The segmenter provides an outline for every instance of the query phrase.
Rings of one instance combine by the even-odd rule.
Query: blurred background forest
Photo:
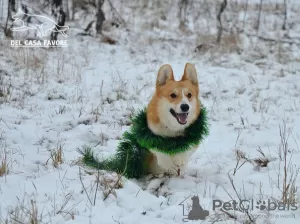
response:
[[[1,28],[4,34],[3,39],[17,38],[19,34],[10,30],[14,25],[12,16],[20,9],[30,14],[46,15],[63,24],[70,26],[69,34],[77,38],[97,38],[106,44],[127,44],[131,45],[140,44],[149,46],[156,43],[162,44],[165,48],[175,48],[179,44],[185,43],[184,51],[188,54],[195,52],[202,54],[234,53],[241,54],[249,60],[263,59],[269,57],[283,63],[290,60],[299,59],[300,33],[300,4],[295,0],[220,0],[216,1],[202,0],[122,0],[118,1],[110,0],[34,0],[30,1],[18,0],[0,0],[0,20]],[[36,38],[36,33],[26,33],[25,39]],[[24,18],[26,22],[31,23]]]

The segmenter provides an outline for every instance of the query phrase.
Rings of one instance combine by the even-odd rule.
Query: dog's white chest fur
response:
[[[183,152],[178,153],[174,155],[170,155],[154,150],[150,150],[155,156],[156,162],[154,162],[152,167],[151,168],[153,173],[169,172],[173,173],[178,171],[178,169],[181,169],[185,167],[188,162],[188,161],[191,156],[195,151],[198,147],[191,147],[191,149]]]

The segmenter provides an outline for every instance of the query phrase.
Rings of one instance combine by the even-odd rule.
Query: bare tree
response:
[[[221,40],[223,31],[223,26],[221,17],[223,13],[227,6],[227,0],[223,0],[222,4],[221,5],[220,9],[217,15],[217,22],[218,20],[217,27],[218,32],[217,35],[217,43],[219,44]]]
[[[53,0],[52,3],[52,5],[56,8],[61,7],[62,3],[62,0]]]
[[[9,1],[11,5],[11,10],[14,12],[16,12],[16,1],[15,0],[11,0]]]
[[[284,0],[284,20],[282,28],[282,30],[286,30],[287,26],[286,28],[287,18],[287,0]]]
[[[67,0],[68,1],[63,1],[63,8],[66,15],[66,20],[70,20],[69,5],[69,1]]]
[[[59,30],[61,26],[64,26],[65,25],[66,15],[62,8],[63,7],[61,7],[58,12],[57,21],[56,29],[58,29]],[[52,32],[50,38],[52,40],[57,40],[57,38],[58,32]]]
[[[258,33],[260,25],[261,14],[262,10],[263,0],[260,0],[259,11],[257,22],[256,29],[257,29],[257,33]]]
[[[12,33],[10,29],[8,27],[8,22],[11,17],[11,12],[13,12],[11,11],[16,12],[16,4],[15,0],[9,0],[8,3],[7,16],[5,25],[4,29],[4,33],[6,37],[12,37]]]
[[[180,12],[179,10],[180,22],[180,26],[181,28],[184,27],[185,22],[186,20],[187,8],[188,4],[188,0],[181,0],[179,4]]]
[[[125,21],[121,16],[113,5],[111,1],[109,0],[107,0],[108,3],[111,9],[113,18],[115,22],[116,22],[120,24],[126,25],[126,22]]]
[[[75,16],[76,6],[75,0],[72,0],[71,3],[71,9],[72,15],[71,16],[71,20],[74,20]]]
[[[104,2],[104,0],[98,0],[97,5],[96,23],[96,30],[97,34],[102,34],[102,27],[103,23],[105,20],[105,15],[102,9]]]
[[[248,7],[248,0],[246,0],[246,4],[244,12],[243,24],[243,28],[245,31],[245,25],[247,13]]]

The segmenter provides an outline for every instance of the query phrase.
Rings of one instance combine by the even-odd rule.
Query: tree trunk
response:
[[[223,30],[222,18],[221,17],[223,13],[226,8],[227,4],[227,0],[223,0],[222,4],[221,5],[220,9],[217,15],[217,22],[218,20],[217,29],[218,30],[217,37],[217,43],[220,44],[222,36]]]
[[[12,33],[10,29],[8,27],[8,21],[11,15],[11,7],[13,4],[11,3],[15,1],[11,0],[9,0],[8,5],[7,14],[6,23],[4,29],[4,33],[6,37],[11,37]]]
[[[257,34],[259,32],[260,22],[261,15],[262,9],[263,0],[260,0],[259,11],[259,13],[257,23],[256,30],[257,28]]]
[[[287,21],[287,0],[284,0],[284,22],[282,28],[282,30],[286,30],[287,29],[286,25]]]
[[[246,0],[246,4],[244,12],[243,26],[243,30],[245,30],[245,26],[247,13],[248,7],[248,0]]]
[[[66,20],[70,20],[69,5],[69,0],[65,0],[64,2],[63,0],[63,9],[65,13],[66,17]]]
[[[186,19],[187,9],[188,4],[188,0],[181,0],[179,7],[180,7],[180,13],[179,11],[180,15],[179,15],[180,17],[180,27],[183,27],[185,23]]]
[[[103,3],[104,5],[104,0],[98,0],[97,5],[96,23],[96,30],[97,34],[102,34],[102,27],[103,23],[105,20],[105,15],[102,9]]]
[[[57,22],[56,29],[58,29],[59,30],[61,26],[64,26],[65,25],[66,15],[64,11],[63,12],[62,8],[60,8],[58,13]],[[58,32],[52,32],[50,38],[52,40],[57,40],[57,38]]]

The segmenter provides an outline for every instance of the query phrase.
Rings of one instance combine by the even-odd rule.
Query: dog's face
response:
[[[195,67],[191,64],[187,63],[184,70],[184,73],[180,81],[174,81],[173,71],[170,65],[163,65],[160,69],[157,76],[156,87],[157,107],[157,111],[160,122],[164,125],[170,129],[175,131],[179,131],[184,129],[193,123],[199,114],[199,101],[198,99],[199,91],[197,75]]]

